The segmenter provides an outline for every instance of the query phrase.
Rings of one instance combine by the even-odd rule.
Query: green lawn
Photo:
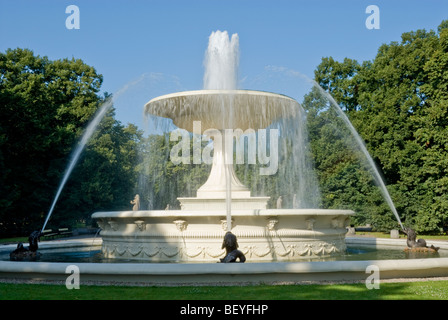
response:
[[[355,236],[364,237],[386,238],[390,238],[390,233],[380,232],[361,232],[357,231]],[[421,238],[427,240],[435,240],[448,241],[448,235],[419,235],[418,234],[417,239]],[[400,233],[400,239],[406,239],[407,237],[404,233]]]
[[[306,285],[279,285],[275,286],[267,285],[245,286],[190,286],[168,287],[151,287],[103,286],[81,285],[80,289],[68,290],[64,285],[0,283],[0,300],[136,300],[257,300],[331,300],[448,300],[448,281],[424,281],[417,282],[381,283],[379,289],[367,289],[364,283],[352,284]]]
[[[28,243],[28,238],[26,237],[15,237],[13,238],[0,238],[0,244],[16,244],[20,242],[24,243]]]
[[[417,282],[382,283],[379,289],[368,290],[364,284],[302,285],[286,285],[270,286],[266,285],[248,286],[191,286],[169,287],[139,287],[117,286],[103,286],[81,285],[79,290],[69,290],[63,285],[23,284],[0,283],[0,300],[132,300],[136,299],[143,300],[269,300],[298,300],[302,299],[325,300],[430,300],[438,299],[448,300],[448,281],[424,281]],[[374,236],[381,237],[381,233],[375,233]],[[446,240],[447,236],[437,238]]]

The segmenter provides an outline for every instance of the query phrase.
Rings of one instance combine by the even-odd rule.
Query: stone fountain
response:
[[[333,257],[325,261],[306,261],[312,258],[337,255],[343,252],[346,246],[353,248],[392,248],[402,251],[407,244],[422,249],[422,242],[408,232],[408,239],[393,239],[345,237],[345,226],[353,212],[344,210],[323,210],[309,204],[301,193],[295,194],[292,208],[288,208],[287,198],[271,199],[278,204],[276,209],[267,209],[266,197],[253,197],[237,177],[230,165],[222,162],[230,153],[215,139],[213,164],[209,179],[197,192],[196,197],[178,200],[184,204],[182,210],[159,210],[141,211],[138,196],[131,202],[133,211],[113,212],[98,212],[93,215],[102,227],[102,238],[47,241],[38,246],[44,258],[47,253],[87,250],[101,246],[105,257],[130,259],[129,263],[87,262],[76,263],[84,281],[122,281],[132,283],[139,282],[155,285],[201,284],[286,283],[318,281],[366,280],[373,264],[381,271],[381,279],[436,277],[448,277],[447,243],[437,242],[441,258],[436,255],[430,258],[345,261],[334,261]],[[228,38],[219,33],[210,37],[210,47],[207,56],[207,65],[214,66],[206,71],[204,90],[192,92],[177,93],[153,99],[146,107],[146,112],[172,119],[184,130],[194,130],[189,119],[203,122],[206,129],[206,119],[227,121],[224,126],[219,126],[220,122],[208,124],[222,133],[222,128],[265,128],[278,117],[296,119],[298,103],[291,98],[266,92],[236,90],[236,73],[235,48],[238,43],[235,34],[230,42],[230,50],[220,50],[228,46]],[[21,245],[5,245],[0,247],[0,278],[35,280],[66,281],[74,262],[10,261],[11,252],[21,253],[28,250]],[[248,262],[260,261],[260,263],[242,263],[224,264],[218,263],[226,254],[222,241],[229,230],[238,237],[239,249]],[[67,170],[45,223],[49,218],[55,203],[71,170]],[[212,262],[208,263],[134,263],[139,261]],[[215,103],[205,103],[214,99],[226,112],[220,111]],[[102,118],[100,113],[91,124]],[[79,155],[82,148],[77,148],[75,155]],[[30,251],[37,250],[30,242]],[[211,111],[202,114],[199,109]],[[73,167],[77,157],[68,166]],[[299,147],[291,153],[297,155]],[[109,109],[105,103],[104,112]]]
[[[145,114],[171,119],[178,128],[192,133],[213,136],[214,142],[213,160],[209,178],[197,191],[196,197],[179,197],[181,210],[138,210],[115,212],[98,212],[93,214],[101,229],[103,255],[107,258],[131,259],[158,262],[217,262],[225,256],[225,250],[221,247],[223,238],[229,230],[238,238],[239,247],[249,262],[296,261],[306,258],[343,254],[346,250],[345,235],[350,216],[355,213],[350,210],[332,210],[312,208],[281,208],[271,209],[266,206],[270,197],[252,196],[250,191],[238,178],[233,168],[233,139],[238,137],[234,132],[252,132],[269,127],[274,121],[284,118],[292,119],[299,118],[299,103],[290,97],[274,93],[250,90],[237,90],[238,39],[235,34],[230,41],[226,32],[217,32],[211,34],[206,59],[206,70],[204,80],[204,90],[191,91],[174,93],[154,98],[145,105]],[[201,124],[199,133],[195,128],[195,123]]]

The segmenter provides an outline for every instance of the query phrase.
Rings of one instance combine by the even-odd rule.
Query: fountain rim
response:
[[[129,210],[127,211],[103,211],[95,212],[91,217],[95,219],[100,218],[109,218],[154,217],[163,217],[167,218],[176,217],[183,217],[226,216],[226,210],[202,210],[204,211],[196,210],[143,210],[133,211]],[[347,216],[355,215],[355,212],[351,210],[331,209],[257,209],[251,210],[243,209],[241,210],[232,210],[232,216],[243,217],[250,217],[263,216],[267,217],[282,216],[338,216],[342,215]]]
[[[152,103],[159,102],[164,100],[182,97],[196,96],[217,95],[239,96],[243,95],[248,96],[259,96],[274,97],[289,100],[294,103],[299,104],[295,99],[286,95],[282,94],[265,91],[245,89],[228,90],[214,89],[204,89],[200,90],[181,91],[163,95],[154,98],[145,104],[145,109],[149,107]]]

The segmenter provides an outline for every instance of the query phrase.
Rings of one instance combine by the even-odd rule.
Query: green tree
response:
[[[446,229],[448,225],[448,21],[444,21],[439,27],[439,41],[430,59],[424,64],[424,71],[427,78],[425,82],[421,87],[422,94],[426,97],[425,108],[420,109],[415,121],[417,129],[414,134],[416,142],[422,150],[422,165],[419,171],[420,193],[426,194],[425,200],[426,207],[421,209],[415,218],[415,222],[423,231],[431,231],[441,227]]]
[[[126,210],[130,208],[130,201],[134,196],[136,190],[138,154],[139,144],[143,134],[133,123],[125,127],[118,121],[114,119],[114,110],[112,109],[101,121],[94,136],[90,139],[82,156],[71,176],[49,224],[59,226],[63,223],[74,223],[78,221],[84,221],[89,223],[91,214],[97,211],[120,210]]]
[[[378,228],[382,228],[393,220],[389,217],[384,217],[384,213],[387,209],[382,200],[378,190],[375,186],[373,176],[369,168],[366,164],[365,158],[344,122],[335,110],[335,106],[330,104],[327,98],[317,87],[313,87],[310,93],[306,95],[302,104],[307,112],[307,121],[309,130],[310,142],[317,174],[319,182],[323,208],[348,209],[354,210],[356,214],[352,219],[351,224],[362,225],[367,223],[374,224]]]
[[[331,57],[324,57],[321,62],[317,67],[314,73],[315,75],[315,81],[325,90],[327,90],[345,111],[356,111],[358,107],[357,98],[358,100],[358,85],[356,80],[354,77],[359,71],[361,67],[356,60],[345,58],[342,63],[336,61]]]
[[[0,55],[0,111],[3,115],[0,119],[0,182],[0,230],[1,234],[27,232],[41,223],[56,188],[69,151],[82,131],[83,127],[96,111],[101,100],[97,94],[102,82],[102,77],[95,70],[78,59],[50,61],[47,57],[35,56],[32,51],[24,49],[8,50]]]
[[[168,204],[172,208],[180,209],[177,197],[195,197],[197,189],[206,182],[211,166],[206,164],[194,164],[192,151],[190,154],[190,161],[186,164],[180,163],[175,165],[170,156],[171,151],[175,145],[180,141],[170,141],[170,134],[166,133],[162,135],[151,135],[141,140],[139,163],[137,169],[139,173],[138,184],[138,192],[142,201],[143,207],[149,209],[164,210]],[[190,150],[192,150],[193,139],[190,134]]]
[[[351,121],[366,143],[368,150],[383,173],[390,192],[403,219],[420,232],[438,231],[446,222],[448,217],[447,206],[446,178],[447,166],[446,121],[447,103],[446,92],[448,81],[446,73],[447,67],[446,41],[448,24],[445,20],[439,27],[438,32],[421,30],[404,33],[400,42],[394,42],[382,45],[373,61],[367,61],[359,64],[347,58],[341,63],[325,57],[316,70],[316,79],[322,87],[330,92],[346,112]],[[371,221],[377,220],[378,216],[372,216]]]

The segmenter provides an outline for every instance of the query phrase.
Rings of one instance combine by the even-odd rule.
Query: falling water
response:
[[[391,210],[396,218],[403,231],[404,227],[399,216],[392,199],[389,193],[378,169],[368,151],[362,139],[346,115],[331,95],[322,88],[318,83],[313,80],[311,80],[314,86],[319,90],[321,94],[327,98],[330,104],[334,106],[336,111],[350,131],[352,135],[355,139],[357,144],[365,156],[372,171],[374,178],[378,185],[382,194],[388,205]]]
[[[113,105],[114,99],[118,97],[124,93],[130,86],[134,85],[142,80],[145,75],[142,75],[138,80],[131,82],[118,91],[113,97],[106,100],[102,105],[92,120],[88,125],[85,130],[78,145],[73,152],[71,156],[71,159],[62,179],[48,213],[45,221],[41,230],[43,232],[54,210],[55,206],[66,183],[74,168],[78,161],[81,154],[87,143],[95,131],[98,125],[105,115]]]
[[[237,34],[233,34],[230,39],[227,31],[219,31],[219,30],[210,34],[208,47],[205,54],[204,63],[205,70],[204,75],[204,81],[203,88],[207,90],[237,90],[239,58],[239,38]],[[227,164],[225,172],[226,182],[226,208],[227,230],[231,231],[231,197],[230,166],[233,164]],[[221,114],[227,114],[226,123],[232,123],[234,114],[232,105],[225,105],[223,102],[221,108],[226,108],[226,112]],[[226,158],[230,156],[226,150],[223,154],[225,163],[230,163]],[[225,143],[223,139],[223,150],[225,150]]]
[[[310,146],[307,127],[306,113],[302,106],[298,105],[296,117],[290,119],[287,117],[281,119],[278,123],[279,128],[282,136],[280,141],[282,141],[281,154],[286,165],[280,167],[279,172],[282,177],[281,182],[282,186],[278,186],[278,191],[283,191],[287,196],[288,192],[293,194],[289,196],[292,200],[290,206],[295,209],[302,208],[319,208],[321,201],[321,194],[313,161],[310,155]]]
[[[283,86],[292,86],[291,90],[295,91],[300,90],[304,90],[303,94],[305,94],[308,87],[307,85],[303,86],[302,82],[298,87],[296,80],[301,79],[317,89],[322,97],[326,98],[332,108],[333,108],[349,130],[357,145],[367,161],[368,166],[371,170],[374,179],[384,199],[397,220],[397,221],[402,229],[404,228],[401,221],[392,199],[387,189],[384,181],[378,169],[368,151],[362,139],[345,114],[339,105],[330,94],[323,89],[318,83],[301,73],[284,67],[274,66],[268,66],[266,70],[268,74],[264,74],[257,79],[257,81],[263,80],[261,81],[271,80],[272,84],[270,85],[277,85],[281,82]],[[280,75],[280,78],[275,77],[275,74]]]
[[[101,107],[93,119],[89,124],[86,129],[78,145],[72,154],[70,162],[66,170],[62,180],[56,193],[56,195],[51,206],[41,231],[43,232],[52,213],[62,191],[66,183],[78,160],[85,146],[92,135],[95,131],[99,123],[104,116],[112,105],[112,99],[108,99]]]

